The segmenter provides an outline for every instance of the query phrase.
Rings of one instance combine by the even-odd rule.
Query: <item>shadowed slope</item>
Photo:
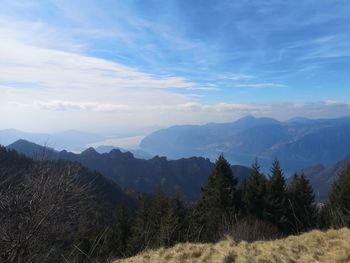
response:
[[[176,160],[169,160],[165,157],[154,156],[154,158],[147,160],[135,158],[131,152],[122,152],[116,148],[108,153],[99,154],[94,148],[89,148],[79,154],[65,151],[58,152],[24,140],[20,140],[8,146],[8,147],[35,159],[41,156],[51,160],[66,160],[78,162],[91,170],[95,170],[124,188],[149,193],[155,193],[160,187],[169,195],[175,196],[176,192],[180,191],[187,200],[196,200],[200,195],[200,188],[207,178],[214,165],[210,160],[200,157],[183,158]],[[250,168],[234,164],[231,168],[235,177],[241,182],[250,174]]]

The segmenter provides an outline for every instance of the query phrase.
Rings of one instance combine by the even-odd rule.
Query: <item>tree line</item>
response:
[[[97,231],[89,236],[78,234],[76,241],[76,246],[86,253],[92,250],[91,256],[102,257],[106,259],[131,256],[145,249],[153,249],[161,247],[168,247],[181,242],[215,242],[227,236],[239,241],[244,240],[250,241],[272,239],[292,234],[297,234],[314,229],[336,228],[350,225],[350,164],[345,166],[334,183],[327,204],[317,204],[311,184],[303,173],[295,174],[288,185],[278,159],[273,162],[269,175],[265,175],[261,172],[258,160],[253,163],[250,176],[240,184],[232,173],[231,167],[223,155],[220,155],[206,183],[202,188],[202,195],[198,202],[190,204],[183,201],[179,192],[175,198],[169,198],[161,189],[152,197],[141,194],[137,211],[130,211],[126,206],[121,206],[116,210],[114,223],[106,229]]]
[[[60,162],[34,161],[0,146],[0,262],[108,262],[112,259],[131,256],[143,250],[170,246],[184,242],[215,242],[227,236],[237,241],[267,240],[308,231],[316,228],[323,229],[350,226],[350,164],[346,165],[339,174],[331,189],[327,203],[317,204],[311,185],[302,173],[295,175],[287,185],[282,168],[277,160],[273,162],[269,175],[262,174],[258,161],[253,162],[250,175],[240,183],[232,172],[230,165],[221,154],[201,190],[201,197],[197,202],[191,203],[184,202],[179,192],[175,198],[168,197],[161,188],[155,195],[138,194],[138,203],[136,207],[120,199],[112,220],[105,220],[113,206],[103,203],[104,197],[96,195],[96,190],[100,195],[104,188],[94,189],[85,182],[96,183],[97,175],[74,163]]]

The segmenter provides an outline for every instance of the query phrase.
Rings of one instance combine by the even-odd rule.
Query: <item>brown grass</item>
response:
[[[189,243],[179,244],[171,248],[146,251],[134,257],[116,261],[115,263],[191,263],[209,262],[226,263],[268,263],[272,262],[279,263],[300,263],[323,262],[327,263],[350,262],[350,230],[346,228],[339,230],[330,230],[326,232],[314,231],[298,236],[291,236],[287,238],[271,241],[260,241],[252,243],[243,242],[237,243],[229,239],[213,244],[193,244]]]

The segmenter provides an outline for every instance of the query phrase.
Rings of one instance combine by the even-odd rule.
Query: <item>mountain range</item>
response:
[[[110,151],[115,150],[119,150],[122,152],[131,152],[135,158],[142,159],[151,159],[155,156],[144,151],[139,149],[129,150],[119,147],[117,147],[109,145],[101,145],[95,148],[95,150],[100,154],[112,152]]]
[[[123,188],[148,193],[153,193],[161,188],[169,194],[174,196],[178,191],[182,193],[187,200],[195,200],[199,197],[201,187],[205,182],[210,172],[213,167],[213,163],[208,159],[200,157],[183,158],[176,160],[169,160],[165,157],[156,156],[148,160],[135,158],[131,152],[123,152],[118,149],[113,149],[107,153],[98,153],[95,149],[90,148],[79,154],[65,151],[57,151],[51,148],[47,148],[25,140],[18,140],[6,148],[14,150],[34,159],[67,160],[77,162],[87,167],[100,173],[110,179],[104,179],[115,183]],[[309,180],[314,189],[317,200],[321,202],[325,201],[331,188],[333,182],[344,165],[350,162],[350,154],[343,159],[327,166],[321,164],[308,167],[301,170]],[[250,173],[250,168],[238,165],[232,165],[233,174],[242,182]],[[122,191],[118,188],[118,192]],[[286,181],[289,182],[291,178]]]
[[[140,144],[141,149],[152,154],[158,154],[173,159],[194,156],[202,156],[214,160],[221,152],[232,163],[248,166],[258,157],[263,170],[267,172],[273,160],[278,158],[288,176],[301,169],[319,164],[328,166],[344,158],[350,154],[350,117],[345,117],[333,119],[320,119],[312,120],[304,118],[295,118],[284,122],[269,118],[256,118],[252,116],[248,116],[231,123],[212,123],[204,125],[181,125],[159,130],[145,137]]]
[[[69,130],[61,132],[51,134],[47,133],[40,133],[26,132],[15,129],[7,129],[3,130],[0,130],[0,145],[7,145],[12,143],[20,139],[22,139],[30,141],[40,145],[48,145],[56,148],[62,150],[64,149],[72,151],[80,151],[86,148],[85,145],[96,142],[101,141],[105,139],[105,137],[97,134],[84,132],[75,130]]]
[[[93,148],[89,148],[79,154],[66,151],[56,151],[25,140],[19,140],[7,147],[14,150],[36,159],[67,160],[77,162],[90,169],[98,172],[115,182],[122,187],[142,192],[153,193],[160,189],[173,196],[179,191],[188,200],[197,200],[201,191],[201,186],[204,184],[214,165],[210,160],[202,157],[183,158],[176,160],[169,160],[165,157],[156,156],[149,160],[139,159],[135,158],[131,152],[122,152],[118,149],[114,149],[108,153],[99,153]],[[233,165],[232,170],[235,177],[242,181],[250,174],[250,168],[238,165]]]

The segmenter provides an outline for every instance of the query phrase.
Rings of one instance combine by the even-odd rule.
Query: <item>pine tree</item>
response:
[[[198,232],[198,241],[216,241],[219,237],[219,231],[222,221],[231,217],[238,212],[237,202],[237,190],[236,192],[237,179],[233,177],[230,165],[224,157],[223,155],[220,155],[216,162],[212,171],[208,178],[207,184],[202,189],[202,196],[195,210],[194,220],[197,225],[194,230]]]
[[[123,205],[118,208],[116,214],[116,221],[112,226],[107,233],[105,243],[106,241],[106,249],[108,254],[115,257],[125,257],[129,255],[129,248],[128,246],[131,235],[131,218],[129,209]]]
[[[148,201],[146,196],[142,195],[139,200],[138,208],[136,214],[136,218],[133,225],[131,238],[129,242],[129,250],[133,254],[135,254],[144,249],[148,247],[151,240],[151,229],[149,217],[150,211]]]
[[[296,233],[304,232],[309,230],[316,226],[318,222],[318,211],[315,200],[315,196],[312,187],[309,182],[305,177],[303,173],[299,174],[295,174],[291,183],[287,188],[287,192],[288,200],[287,205],[289,209],[289,219],[288,226],[290,230],[289,232]]]
[[[350,227],[350,164],[346,164],[341,171],[338,176],[337,180],[333,183],[331,191],[329,195],[329,203],[328,205],[329,215],[332,226],[338,227],[345,226]]]
[[[171,224],[171,222],[166,222],[169,218],[170,208],[170,204],[169,199],[162,190],[158,190],[153,199],[152,206],[150,210],[150,231],[152,239],[151,240],[150,246],[153,248],[161,247],[166,245],[167,236],[166,235],[167,233],[165,229],[170,228],[167,225]]]
[[[266,216],[267,220],[274,224],[278,227],[283,231],[287,231],[288,226],[287,225],[288,215],[286,193],[286,185],[282,169],[281,169],[279,161],[275,160],[272,165],[271,172],[267,186],[267,211]]]
[[[266,203],[265,205],[266,190],[266,186],[267,182],[266,178],[260,171],[260,166],[256,159],[251,168],[251,173],[249,177],[245,181],[242,185],[242,198],[246,217],[247,216],[253,216],[262,219],[264,218]]]
[[[176,196],[168,210],[160,227],[159,232],[159,236],[160,244],[166,247],[172,246],[177,243],[185,241],[185,232],[187,229],[187,212],[183,202],[180,194],[177,192]]]

